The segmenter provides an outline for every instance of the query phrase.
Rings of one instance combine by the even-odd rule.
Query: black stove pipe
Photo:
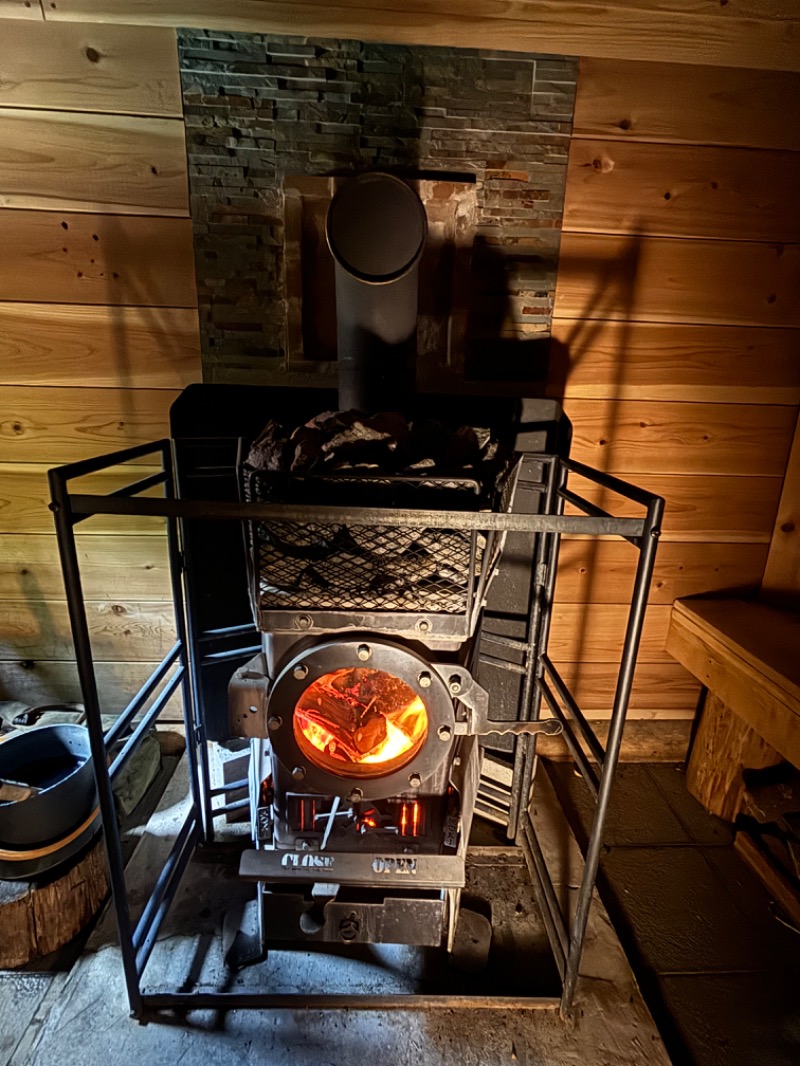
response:
[[[413,391],[418,293],[418,264],[425,244],[427,224],[424,206],[410,187],[397,178],[381,173],[365,173],[345,183],[336,194],[327,213],[326,237],[335,262],[339,387],[339,408],[373,413],[381,409],[402,409]]]

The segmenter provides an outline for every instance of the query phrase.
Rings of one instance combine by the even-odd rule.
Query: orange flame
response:
[[[304,692],[295,709],[295,734],[302,750],[317,764],[334,772],[358,774],[358,766],[390,772],[398,761],[408,761],[419,749],[427,733],[428,717],[424,702],[412,689],[398,678],[378,670],[360,668],[335,671],[315,681]]]

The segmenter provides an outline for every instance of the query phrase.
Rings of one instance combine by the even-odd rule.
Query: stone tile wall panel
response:
[[[516,343],[513,363],[524,368],[524,345],[549,334],[577,71],[576,59],[472,50],[399,46],[185,29],[179,36],[205,375],[207,380],[278,381],[286,377],[289,360],[289,308],[301,295],[287,290],[284,179],[345,175],[376,168],[410,178],[474,181],[476,204],[468,296],[467,373],[482,375],[474,356],[493,342],[492,366],[499,366],[496,347]],[[314,352],[305,352],[309,382],[329,371]]]

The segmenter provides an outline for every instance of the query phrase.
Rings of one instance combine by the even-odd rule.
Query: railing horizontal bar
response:
[[[130,497],[135,495],[157,485],[166,483],[168,477],[167,473],[162,471],[151,475],[138,481],[112,491],[109,495],[115,497]]]
[[[564,501],[572,504],[587,515],[595,519],[602,520],[614,520],[612,516],[605,510],[593,504],[578,494],[566,488],[562,488],[558,490],[558,494]],[[638,536],[627,536],[626,534],[625,538],[638,547]]]
[[[95,457],[60,466],[54,471],[63,483],[107,468],[111,466],[118,465],[158,452],[163,455],[169,450],[170,442],[167,438]]]
[[[454,1009],[540,1010],[557,1011],[560,1000],[554,997],[535,997],[455,994],[423,995],[400,993],[377,995],[359,993],[319,994],[301,992],[283,993],[266,993],[254,991],[211,992],[194,991],[185,993],[175,992],[143,993],[143,1005],[146,1010],[214,1010],[227,1011],[243,1009],[330,1010],[351,1010],[368,1011]]]
[[[581,747],[570,722],[546,682],[542,678],[541,687],[543,696],[555,717],[561,722],[563,738],[574,759],[576,765],[596,799],[599,791],[599,780],[585,753]]]
[[[195,637],[195,642],[199,644],[206,643],[242,635],[248,635],[256,630],[253,623],[244,625],[239,625],[223,628],[202,631]]]
[[[565,973],[569,936],[564,917],[555,894],[554,888],[535,829],[526,813],[521,822],[522,832],[518,838],[524,854],[534,869],[530,871],[533,885],[539,887],[542,915],[546,925],[553,952],[562,980]]]
[[[488,632],[482,629],[481,636],[481,640],[485,642],[497,644],[519,652],[527,653],[531,651],[530,647],[526,642],[522,640]]]
[[[170,699],[184,676],[184,667],[180,666],[144,716],[113,761],[109,769],[109,776],[113,781],[130,758],[138,748],[150,727],[159,716]]]
[[[628,482],[622,480],[610,474],[591,468],[573,459],[562,459],[561,463],[567,470],[609,489],[617,494],[649,508],[656,496]]]
[[[487,512],[432,511],[287,504],[137,498],[127,499],[112,496],[75,494],[71,497],[72,509],[77,514],[120,514],[212,520],[257,520],[333,523],[354,526],[369,526],[456,529],[509,532],[550,532],[637,537],[643,533],[644,520],[625,518],[554,515],[533,515]]]
[[[249,787],[249,778],[245,778],[231,782],[222,786],[209,789],[209,795],[212,797],[223,795],[236,790]]]
[[[165,676],[179,655],[181,646],[178,641],[138,691],[104,736],[107,749],[128,726],[161,681]]]
[[[216,818],[223,815],[246,809],[250,804],[249,796],[221,807],[212,808],[212,816]]]
[[[246,648],[239,648],[221,652],[209,653],[200,657],[199,661],[201,665],[211,664],[217,662],[222,662],[240,657],[246,655],[253,656],[261,650],[261,645],[254,645]]]
[[[133,933],[131,942],[136,952],[136,969],[140,980],[156,940],[160,927],[191,858],[200,834],[200,826],[196,810],[193,806],[181,829]]]
[[[567,707],[592,755],[602,768],[605,758],[606,752],[593,728],[589,723],[560,674],[548,656],[544,654],[542,661],[545,672],[552,682],[558,696]]]
[[[522,666],[494,656],[481,652],[479,655],[480,662],[497,667],[522,676],[526,676],[527,672],[526,668]]]

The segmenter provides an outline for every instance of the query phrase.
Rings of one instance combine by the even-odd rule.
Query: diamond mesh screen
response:
[[[253,568],[254,604],[257,610],[286,609],[460,614],[469,611],[487,559],[492,566],[498,547],[496,535],[470,531],[368,525],[348,526],[307,521],[258,521],[249,523]],[[483,503],[480,484],[473,479],[342,476],[294,478],[243,468],[244,497],[249,501],[353,505],[420,509],[477,510]]]

